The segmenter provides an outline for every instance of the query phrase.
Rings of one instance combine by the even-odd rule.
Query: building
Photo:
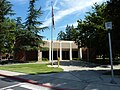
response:
[[[63,41],[57,40],[59,41],[53,41],[53,60],[57,60],[57,55],[60,59],[61,60],[72,60],[74,58],[82,58],[82,48],[78,49],[78,47],[75,43],[74,41]],[[49,61],[51,61],[51,41],[46,40],[45,42],[46,43],[41,46],[44,48],[44,49],[40,51],[39,49],[38,53],[38,61],[41,61],[43,57],[44,58],[48,58]]]

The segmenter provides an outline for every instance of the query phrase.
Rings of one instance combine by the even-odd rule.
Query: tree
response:
[[[120,0],[111,0],[107,2],[107,6],[105,12],[104,12],[107,19],[107,21],[111,21],[112,23],[112,31],[111,32],[112,40],[113,52],[114,58],[116,54],[116,56],[120,55],[120,44],[119,46],[120,42],[120,38],[119,40],[120,36],[120,31],[119,33],[120,28],[119,24],[120,26],[120,20],[119,22],[120,18],[120,8],[119,10],[120,4]]]
[[[29,35],[33,35],[33,37],[31,36],[31,43],[34,43],[35,45],[35,47],[36,45],[38,49],[38,45],[39,47],[42,41],[43,36],[40,36],[40,32],[47,28],[48,27],[42,27],[41,29],[40,25],[42,25],[42,22],[38,21],[38,19],[42,14],[41,7],[38,9],[35,8],[35,2],[38,0],[30,0],[28,10],[29,8],[28,13],[28,15],[26,19],[25,25],[25,29],[28,30],[25,32],[29,33]],[[33,48],[34,46],[34,45],[32,46]]]
[[[57,40],[65,40],[66,36],[64,32],[62,31],[61,31],[58,33]]]
[[[13,52],[14,45],[15,37],[16,28],[16,24],[14,20],[15,19],[12,19],[6,18],[4,22],[2,22],[4,23],[2,24],[6,26],[2,29],[4,32],[4,38],[3,42],[4,40],[4,46],[3,44],[4,47],[2,51],[2,52],[10,54]]]
[[[15,13],[14,14],[12,9],[12,4],[8,0],[0,0],[0,42],[1,44],[0,44],[0,59],[1,59],[1,53],[2,53],[2,51],[5,51],[3,50],[4,49],[5,42],[4,41],[5,41],[5,34],[6,34],[6,30],[8,30],[8,28],[9,26],[6,26],[6,23],[8,24],[7,22],[6,22],[7,20],[9,21],[9,24],[11,21],[6,18],[10,15],[14,15]],[[10,24],[9,25],[10,25]]]
[[[68,26],[67,24],[66,31],[66,40],[70,40],[71,41],[72,39],[73,41],[76,33],[76,31],[73,25],[72,26]]]
[[[45,29],[46,27],[41,28],[40,25],[43,23],[39,21],[38,22],[38,18],[42,15],[41,7],[38,9],[35,8],[35,2],[38,0],[30,0],[29,3],[28,11],[28,15],[26,19],[25,26],[23,30],[19,30],[20,34],[18,35],[17,36],[16,42],[17,46],[16,45],[17,49],[17,50],[21,50],[24,51],[24,60],[26,60],[26,51],[37,50],[41,48],[40,45],[42,42],[43,44],[42,38],[44,37],[40,35],[40,31]],[[18,27],[19,25],[20,27],[20,24],[18,24],[17,28],[21,29]],[[17,22],[19,23],[19,21]]]
[[[6,16],[10,15],[14,15],[16,13],[13,13],[12,7],[13,5],[7,0],[0,0],[0,22],[3,22],[6,17]]]
[[[42,14],[41,7],[38,9],[35,8],[35,2],[38,0],[30,0],[29,7],[28,6],[29,11],[28,9],[28,15],[26,19],[25,25],[26,29],[36,34],[40,33],[41,30],[46,29],[44,28],[46,27],[42,28],[39,26],[42,25],[42,22],[38,21],[38,19]]]
[[[24,29],[24,25],[22,23],[22,18],[21,17],[17,17],[16,22],[16,30],[18,31],[22,31]]]
[[[61,31],[58,33],[58,35],[57,39],[60,40],[67,40],[71,41],[75,40],[76,32],[76,30],[72,24],[72,26],[68,26],[67,24],[65,32]]]
[[[107,31],[104,26],[104,25],[107,20],[104,13],[106,9],[106,3],[99,4],[95,3],[92,7],[92,11],[86,13],[88,14],[86,15],[84,20],[77,20],[78,24],[77,28],[76,28],[69,26],[66,27],[65,36],[64,40],[74,40],[78,46],[78,48],[83,47],[87,47],[89,50],[89,53],[93,54],[92,53],[91,51],[93,51],[94,51],[94,55],[89,55],[89,57],[92,56],[90,57],[94,56],[95,58],[95,53],[96,54],[105,56],[106,55],[108,54],[108,42]],[[93,49],[91,50],[90,52],[90,49]],[[62,35],[61,37],[63,37]]]
[[[104,27],[104,24],[106,20],[104,15],[104,11],[106,7],[106,3],[101,3],[103,4],[99,5],[95,3],[92,7],[92,11],[91,12],[87,12],[87,14],[84,21],[80,20],[78,20],[78,25],[77,30],[79,33],[79,34],[76,41],[78,44],[79,45],[83,47],[84,45],[84,47],[88,47],[89,49],[92,48],[96,49],[95,51],[99,54],[101,54],[105,56],[105,55],[107,52],[108,47],[107,32]]]
[[[87,36],[88,38],[86,30],[89,30],[85,28],[87,27],[86,26],[85,21],[80,20],[76,21],[78,22],[78,27],[77,25],[76,32],[77,32],[76,35],[75,41],[78,46],[78,48],[83,47],[87,47],[86,43],[87,41]]]

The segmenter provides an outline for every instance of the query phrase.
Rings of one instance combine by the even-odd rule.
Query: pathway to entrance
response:
[[[62,62],[61,60],[60,66],[63,70],[64,69],[65,72],[61,74],[59,72],[59,78],[70,79],[68,80],[73,80],[81,82],[82,83],[77,84],[73,83],[72,85],[76,85],[76,88],[79,88],[78,90],[119,90],[120,88],[120,75],[119,77],[117,76],[116,75],[114,79],[117,84],[113,84],[109,82],[111,82],[111,76],[109,75],[104,75],[101,73],[107,72],[109,70],[110,72],[110,65],[97,65],[95,64],[82,61],[75,61],[63,60]],[[120,65],[116,65],[115,67],[114,65],[114,69],[120,69]],[[59,66],[57,64],[57,62],[58,61],[54,62],[54,67],[55,67]],[[81,86],[81,88],[84,87],[83,89],[80,89]],[[77,86],[78,84],[78,87]]]

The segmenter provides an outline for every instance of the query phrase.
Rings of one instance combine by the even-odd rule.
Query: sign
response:
[[[105,28],[108,29],[112,29],[112,22],[106,22],[105,24]]]

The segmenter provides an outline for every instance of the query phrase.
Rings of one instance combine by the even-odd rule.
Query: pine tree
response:
[[[10,15],[14,15],[16,13],[13,13],[12,7],[13,5],[7,0],[0,0],[0,60],[1,58],[1,54],[4,48],[5,42],[5,37],[6,31],[9,29],[6,29],[10,26],[6,26],[6,22],[8,19],[6,18]],[[8,24],[8,23],[7,22],[7,24]]]
[[[26,19],[26,22],[24,23],[25,25],[23,29],[24,30],[21,30],[19,35],[17,35],[17,39],[16,41],[17,45],[17,49],[24,51],[24,59],[26,62],[26,51],[37,50],[41,48],[40,45],[40,44],[44,42],[42,40],[43,36],[40,35],[40,32],[44,30],[46,27],[41,28],[40,25],[43,23],[39,21],[38,22],[38,18],[42,15],[41,7],[38,9],[35,8],[35,2],[38,0],[30,0],[29,3],[28,11],[28,15]],[[18,24],[17,28],[19,26]]]
[[[42,22],[38,21],[38,18],[42,15],[41,6],[38,10],[37,8],[36,10],[35,3],[37,0],[30,0],[28,10],[28,15],[26,19],[25,26],[26,34],[27,34],[29,35],[26,35],[30,37],[28,41],[29,41],[28,45],[30,48],[31,49],[36,49],[34,48],[38,49],[38,48],[42,42],[43,35],[42,37],[40,34],[40,32],[44,30],[46,27],[41,28],[40,25],[42,25]]]

